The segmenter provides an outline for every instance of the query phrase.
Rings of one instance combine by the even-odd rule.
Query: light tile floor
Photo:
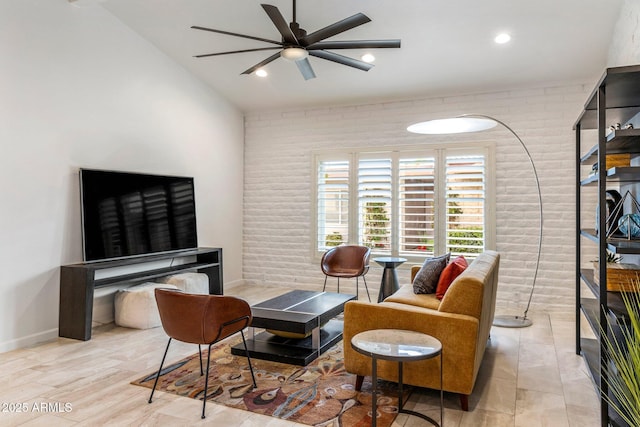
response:
[[[28,348],[0,354],[0,426],[133,425],[183,426],[196,424],[253,427],[281,427],[298,425],[293,423],[213,404],[207,404],[207,419],[200,420],[201,401],[158,392],[152,404],[147,404],[149,390],[128,384],[142,374],[156,369],[166,344],[166,336],[161,328],[142,331],[116,327],[111,324],[94,329],[93,339],[86,342],[62,339]],[[572,314],[544,314],[532,313],[534,324],[530,328],[514,329],[493,327],[491,337],[470,403],[470,412],[460,411],[458,396],[445,394],[445,427],[527,427],[546,426],[595,427],[599,425],[599,406],[597,396],[581,357],[575,354],[575,326]],[[425,412],[435,419],[439,418],[439,393],[431,390],[416,389],[410,399],[406,408]],[[254,288],[237,287],[226,290],[228,294],[241,296],[253,304],[288,291],[281,288],[263,288],[257,293]],[[194,352],[194,345],[174,343],[167,360],[178,360]],[[392,427],[425,425],[424,420],[400,413]]]

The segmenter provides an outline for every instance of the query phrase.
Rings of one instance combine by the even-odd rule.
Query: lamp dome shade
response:
[[[410,132],[421,134],[449,134],[475,132],[490,129],[496,126],[497,122],[493,120],[485,118],[465,117],[455,117],[457,118],[452,118],[432,120],[413,124],[406,129]]]

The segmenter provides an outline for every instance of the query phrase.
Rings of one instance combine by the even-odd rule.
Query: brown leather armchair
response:
[[[356,278],[356,298],[358,295],[358,278],[362,276],[369,301],[371,301],[365,277],[363,276],[368,272],[369,266],[370,248],[364,246],[352,245],[343,245],[332,248],[324,253],[321,262],[321,268],[325,276],[323,292],[326,290],[327,276],[336,277],[338,281],[337,286],[338,294],[340,290],[340,278]]]
[[[203,375],[203,367],[201,345],[208,344],[208,351],[202,414],[205,419],[205,408],[207,395],[211,348],[213,344],[238,332],[241,333],[249,366],[251,372],[254,389],[256,385],[255,378],[243,331],[250,323],[252,318],[250,307],[246,301],[231,296],[191,294],[178,291],[158,288],[154,291],[162,325],[169,338],[153,387],[149,400],[151,402],[172,338],[187,343],[198,344],[201,375]]]

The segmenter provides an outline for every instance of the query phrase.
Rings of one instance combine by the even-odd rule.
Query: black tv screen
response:
[[[196,248],[197,241],[194,181],[192,177],[163,176],[126,172],[80,169],[80,178],[84,261],[92,261],[119,258]]]

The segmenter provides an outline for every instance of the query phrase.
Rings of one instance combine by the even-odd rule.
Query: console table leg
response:
[[[93,281],[93,272],[85,270],[68,268],[63,266],[60,273],[59,333],[60,337],[70,338],[87,341],[91,339],[92,328],[93,296],[94,292]]]

